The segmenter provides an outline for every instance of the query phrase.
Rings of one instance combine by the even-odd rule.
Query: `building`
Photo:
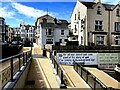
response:
[[[62,20],[54,18],[51,16],[47,14],[47,15],[42,16],[38,18],[37,17],[36,26],[36,43],[41,46],[41,48],[45,47],[43,46],[47,44],[48,45],[54,45],[58,42],[61,43],[65,43],[65,42],[67,39],[68,34],[69,34],[68,26],[68,22],[66,20]]]
[[[77,37],[75,38],[79,41],[79,45],[107,45],[116,46],[120,45],[120,6],[118,3],[117,5],[105,4],[101,3],[101,0],[94,0],[94,2],[85,2],[78,0],[77,1],[71,16],[71,30],[73,31],[73,35]]]
[[[20,28],[19,32],[20,30],[20,35],[23,42],[26,42],[24,41],[28,40],[32,42],[34,41],[35,35],[35,26],[30,25],[26,25],[23,23],[20,24]]]
[[[2,17],[0,17],[0,43],[4,43],[5,41],[5,26],[6,22],[5,24],[5,19]]]
[[[14,33],[13,28],[9,27],[8,34],[8,42],[12,42]]]

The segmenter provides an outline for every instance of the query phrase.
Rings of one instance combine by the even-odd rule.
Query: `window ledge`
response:
[[[105,31],[102,29],[95,29],[95,31]]]

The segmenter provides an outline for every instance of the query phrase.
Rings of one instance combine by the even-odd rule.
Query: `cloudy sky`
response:
[[[70,21],[70,17],[73,9],[76,2],[76,0],[13,0],[15,1],[11,0],[0,0],[0,16],[4,17],[7,24],[11,26],[12,27],[19,27],[20,22],[26,22],[24,23],[34,25],[34,23],[36,20],[36,18],[41,16],[47,14],[47,10],[48,10],[48,14],[49,14],[54,17],[61,19],[65,19],[69,21]],[[103,2],[101,3],[117,4],[119,0],[100,0]],[[86,1],[94,1],[92,0],[83,0]]]

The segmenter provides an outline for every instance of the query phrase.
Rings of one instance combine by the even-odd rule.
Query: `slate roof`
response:
[[[51,17],[53,16],[47,15],[45,15],[40,17],[37,19],[42,18],[44,18],[48,20],[52,20],[54,22],[41,22],[41,26],[45,28],[50,28],[48,27],[55,28],[68,28],[68,24],[67,20],[58,19]]]
[[[83,4],[88,8],[92,9],[93,7],[96,3],[94,2],[80,2]],[[108,4],[102,4],[105,8],[107,10],[113,10],[116,5]]]

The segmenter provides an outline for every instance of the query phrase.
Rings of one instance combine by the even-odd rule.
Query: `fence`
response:
[[[88,50],[86,51],[91,50],[95,50],[93,51],[100,50],[105,50],[103,51],[107,50],[110,51],[108,50],[113,51],[114,50],[115,52],[115,50],[120,52],[120,46],[76,46],[72,45],[66,46],[61,46],[55,45],[57,46],[53,45],[52,48],[52,50]]]
[[[102,83],[99,79],[89,72],[87,71],[89,70],[87,70],[80,64],[74,62],[74,69],[86,82],[93,90],[99,89],[102,90],[115,90],[113,88],[109,87],[108,87]]]
[[[0,66],[2,66],[2,68],[0,70],[0,80],[2,84],[2,89],[7,83],[7,82],[11,81],[12,82],[16,79],[13,78],[14,76],[18,71],[21,72],[21,67],[27,65],[27,64],[29,61],[30,59],[31,61],[31,51],[26,51],[28,52],[25,52],[12,56],[1,60],[0,62]]]
[[[61,83],[60,88],[66,88],[65,81],[64,83],[63,76],[63,72],[61,68],[55,59],[53,55],[51,56],[52,64],[53,64],[55,69],[56,69],[57,73],[58,77],[59,76]]]

